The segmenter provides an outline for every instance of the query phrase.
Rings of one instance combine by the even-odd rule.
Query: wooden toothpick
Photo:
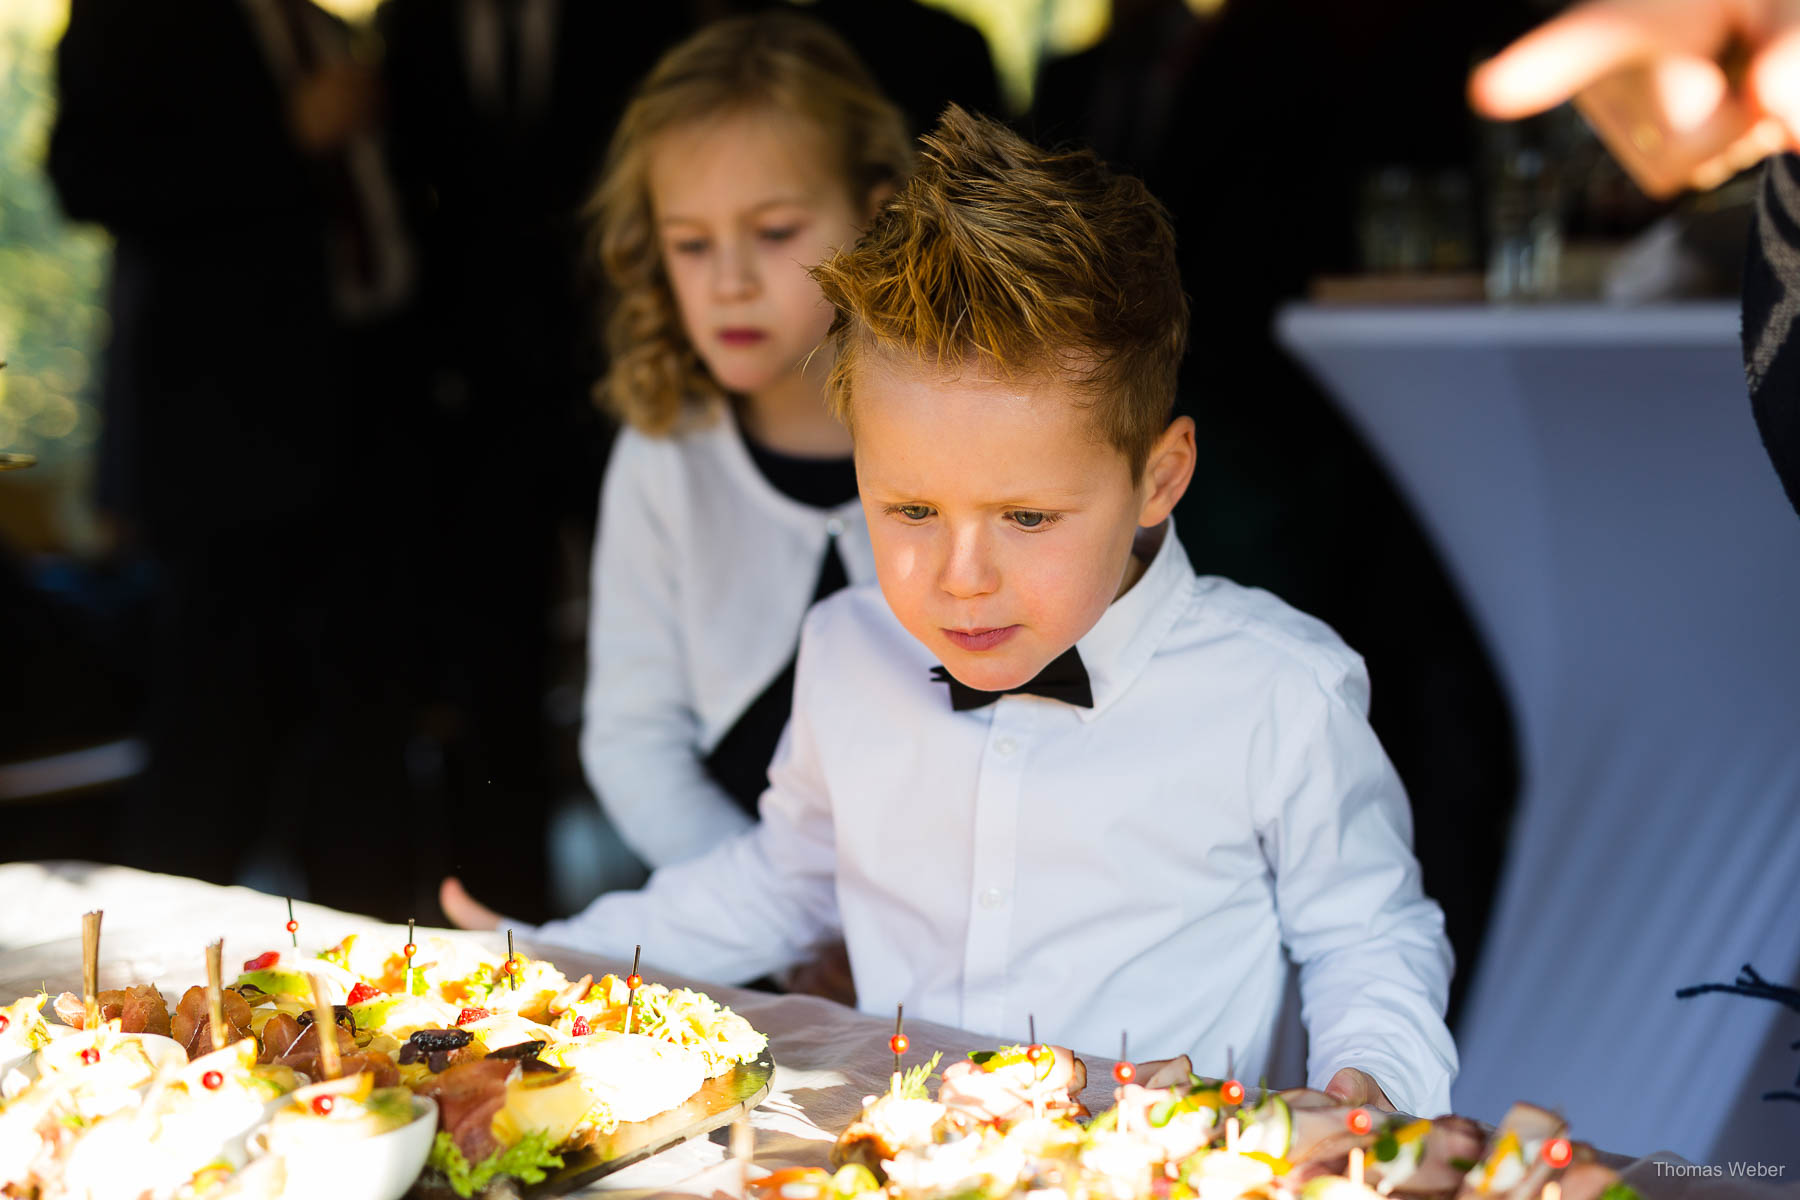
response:
[[[740,1115],[730,1126],[729,1144],[732,1157],[736,1163],[739,1185],[736,1195],[747,1195],[748,1173],[754,1154],[754,1134],[747,1115]]]
[[[508,948],[506,966],[505,970],[511,990],[516,990],[517,984],[517,967],[514,950],[514,932],[510,927],[507,931],[507,942]]]
[[[84,1027],[89,1030],[96,1030],[100,1024],[100,1010],[98,1002],[98,958],[103,909],[82,914],[83,944]]]
[[[208,1014],[212,1047],[214,1051],[222,1050],[226,1044],[222,999],[222,950],[223,942],[221,938],[206,946]]]
[[[321,1072],[326,1080],[335,1079],[340,1075],[341,1065],[338,1049],[334,1008],[328,1001],[324,980],[313,974],[310,979],[313,996],[314,1025],[319,1043]]]

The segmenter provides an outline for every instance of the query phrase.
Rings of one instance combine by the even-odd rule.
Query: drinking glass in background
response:
[[[1460,169],[1431,169],[1394,165],[1372,172],[1363,179],[1356,216],[1356,235],[1359,273],[1352,276],[1319,276],[1310,283],[1311,297],[1322,303],[1373,304],[1424,304],[1469,303],[1481,300],[1477,228],[1469,175]]]
[[[1504,149],[1495,163],[1488,198],[1488,246],[1486,289],[1489,302],[1502,303],[1549,300],[1559,294],[1563,237],[1560,192],[1555,171],[1548,169],[1543,152],[1530,146],[1515,146]]]
[[[1359,216],[1358,241],[1362,271],[1373,274],[1405,274],[1466,271],[1476,262],[1474,222],[1468,175],[1460,170],[1423,171],[1404,166],[1390,166],[1370,174],[1364,182]]]
[[[1623,259],[1650,228],[1672,211],[1672,203],[1651,199],[1633,182],[1574,109],[1565,106],[1524,122],[1482,126],[1481,152],[1486,244],[1486,291],[1491,303],[1518,303],[1615,299],[1613,282]]]

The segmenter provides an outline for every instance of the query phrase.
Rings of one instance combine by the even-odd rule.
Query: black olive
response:
[[[458,1049],[473,1042],[473,1036],[469,1031],[461,1029],[421,1029],[413,1033],[408,1040],[408,1045],[415,1045],[423,1052]]]
[[[350,1008],[345,1005],[333,1005],[334,1023],[345,1028],[354,1035],[357,1029],[355,1018]],[[310,1009],[301,1012],[297,1017],[297,1023],[303,1029],[311,1025],[315,1019],[313,1013]]]
[[[535,1059],[546,1046],[547,1042],[534,1040],[524,1042],[490,1051],[489,1057],[507,1059]]]

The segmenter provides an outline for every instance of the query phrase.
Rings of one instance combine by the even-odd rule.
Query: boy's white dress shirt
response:
[[[773,763],[758,825],[700,858],[656,873],[642,891],[606,895],[576,917],[541,927],[537,937],[623,956],[641,942],[646,960],[699,978],[739,981],[789,965],[842,926],[864,1011],[908,1014],[1016,1043],[1034,1014],[1040,1036],[1088,1053],[1116,1055],[1122,1027],[1138,1060],[1190,1053],[1199,1071],[1220,1075],[1232,1049],[1239,1077],[1257,1080],[1267,1059],[1285,981],[1284,940],[1299,966],[1313,1087],[1348,1065],[1369,1071],[1403,1112],[1447,1113],[1458,1057],[1442,1019],[1452,962],[1439,908],[1421,892],[1404,789],[1365,718],[1369,687],[1362,663],[1326,626],[1261,591],[1195,575],[1170,527],[1144,575],[1077,644],[1094,688],[1091,710],[1024,694],[954,713],[928,651],[901,627],[874,586],[849,589],[814,606],[802,634],[792,718]]]
[[[874,565],[861,505],[854,500],[829,511],[809,506],[780,493],[757,469],[727,409],[720,406],[692,414],[684,428],[668,437],[650,437],[625,428],[615,442],[603,488],[592,575],[588,676],[580,750],[587,777],[629,847],[654,867],[696,856],[755,823],[707,773],[702,761],[790,661],[830,542],[834,541],[851,584],[874,580]]]

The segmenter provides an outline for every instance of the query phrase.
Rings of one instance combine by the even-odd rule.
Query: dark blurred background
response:
[[[586,789],[576,756],[590,541],[610,429],[589,398],[599,372],[594,277],[579,212],[624,95],[661,51],[695,26],[745,5],[538,0],[173,0],[16,0],[0,18],[0,450],[36,454],[35,469],[0,473],[0,850],[7,859],[84,857],[243,883],[388,917],[436,921],[435,883],[451,869],[504,912],[541,919],[643,878]],[[1428,889],[1443,903],[1460,962],[1475,960],[1519,787],[1512,720],[1487,653],[1417,523],[1343,417],[1271,339],[1270,316],[1284,300],[1507,302],[1597,294],[1621,244],[1665,214],[1634,191],[1566,113],[1505,130],[1479,125],[1463,100],[1468,66],[1544,14],[1523,0],[1113,0],[820,0],[803,6],[844,33],[921,129],[948,100],[1007,116],[1043,140],[1084,142],[1148,181],[1174,214],[1195,323],[1180,405],[1200,423],[1201,466],[1177,524],[1197,568],[1265,587],[1328,621],[1369,660],[1374,722],[1410,790]],[[1731,290],[1728,269],[1689,290]]]

